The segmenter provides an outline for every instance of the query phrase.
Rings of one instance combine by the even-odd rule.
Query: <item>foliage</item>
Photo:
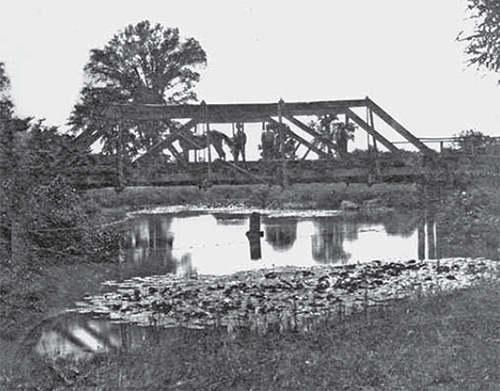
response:
[[[470,14],[470,19],[474,21],[474,28],[471,33],[466,34],[462,31],[457,38],[458,41],[462,41],[468,43],[465,49],[465,53],[469,56],[469,64],[477,66],[479,68],[483,67],[490,71],[497,72],[500,70],[500,2],[497,0],[468,0],[468,4],[467,8]]]
[[[2,93],[10,87],[10,80],[5,70],[5,63],[0,61],[0,93]]]
[[[441,238],[450,254],[458,256],[482,256],[497,260],[500,259],[500,195],[495,188],[470,187],[466,190],[455,190],[446,197],[438,212],[437,217]]]
[[[107,254],[112,238],[102,241],[107,234],[102,230],[91,227],[91,221],[96,219],[84,209],[81,199],[69,182],[71,173],[88,153],[75,147],[71,137],[58,134],[55,127],[45,127],[42,121],[33,122],[31,118],[23,119],[13,118],[0,129],[2,173],[1,236],[3,261],[11,261],[16,267],[22,264],[42,265],[48,262],[67,260],[73,255],[84,255]]]
[[[114,103],[143,104],[149,103],[158,104],[179,104],[196,100],[196,95],[193,91],[193,87],[200,80],[200,75],[196,69],[206,64],[206,54],[195,38],[181,39],[178,28],[164,28],[160,24],[152,25],[146,20],[134,25],[130,25],[118,33],[101,49],[92,49],[89,60],[84,69],[89,80],[82,90],[80,96],[80,102],[75,106],[69,121],[75,132],[105,128],[104,139],[104,152],[111,153],[116,150],[117,134],[113,124],[103,118],[104,110]],[[135,154],[141,149],[148,149],[157,143],[161,135],[167,132],[167,123],[156,121],[148,121],[144,123],[127,122],[123,125],[129,130],[123,133],[124,142],[129,153]]]
[[[13,103],[11,99],[9,94],[10,86],[10,80],[5,70],[5,64],[0,61],[0,123],[12,117],[13,111]]]
[[[154,328],[139,349],[107,354],[88,362],[33,363],[30,367],[28,360],[9,360],[4,371],[6,388],[47,390],[51,389],[70,390],[92,387],[102,390],[130,389],[223,390],[427,390],[498,390],[500,371],[498,346],[494,342],[500,337],[498,328],[500,295],[499,283],[482,282],[474,287],[450,293],[439,293],[391,302],[384,306],[368,307],[367,311],[351,317],[339,324],[333,320],[319,325],[309,332],[274,332],[263,335],[241,329],[232,337],[223,330],[207,330]]]
[[[487,149],[488,145],[492,144],[492,138],[486,135],[479,131],[475,131],[471,129],[469,130],[465,130],[456,136],[458,139],[454,144],[455,149],[463,153],[472,155],[477,154],[485,153]]]
[[[30,195],[28,201],[32,210],[26,221],[26,229],[32,256],[40,264],[82,261],[89,259],[96,261],[111,260],[117,253],[120,240],[119,232],[107,231],[86,208],[77,192],[59,176],[46,185],[37,186]]]
[[[344,123],[340,121],[337,116],[326,114],[328,115],[318,116],[317,119],[310,122],[310,127],[316,130],[321,135],[321,139],[315,141],[316,146],[320,146],[323,144],[322,139],[329,141],[336,145],[337,148],[334,152],[329,146],[325,144],[326,150],[327,153],[332,156],[335,154],[344,157],[347,155],[347,145],[349,140],[353,140],[355,131],[357,127],[354,123],[350,122]]]

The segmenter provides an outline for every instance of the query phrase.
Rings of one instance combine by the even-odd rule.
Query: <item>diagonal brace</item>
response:
[[[177,154],[172,151],[173,146],[170,145],[179,138],[179,135],[173,133],[168,135],[161,141],[154,146],[148,151],[138,158],[135,162],[139,163],[141,161],[147,156],[165,148],[168,148],[174,155],[178,159],[180,155],[176,150]],[[177,132],[182,132],[190,129],[199,123],[198,119],[194,118],[189,121],[180,128]]]
[[[301,143],[305,145],[320,156],[325,158],[329,158],[329,155],[306,140],[292,131],[286,126],[283,126],[283,130],[286,134],[295,139]],[[273,117],[269,117],[269,120],[274,123],[280,125],[280,123],[272,118]]]
[[[420,151],[426,155],[433,156],[435,155],[435,152],[428,147],[416,137],[411,133],[403,126],[393,118],[384,110],[370,99],[368,99],[368,105],[371,110],[380,118],[384,121],[407,140],[420,150]]]
[[[392,152],[398,152],[399,150],[395,145],[378,132],[371,126],[367,123],[354,112],[350,109],[348,107],[345,111],[346,115],[369,134],[382,144],[388,149]]]

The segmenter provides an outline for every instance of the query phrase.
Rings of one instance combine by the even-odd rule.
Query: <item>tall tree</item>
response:
[[[473,31],[469,33],[461,32],[456,39],[467,43],[465,52],[469,57],[469,64],[474,65],[480,68],[482,67],[495,72],[500,72],[500,0],[468,0],[467,8],[470,14],[470,18],[474,23]]]
[[[4,63],[0,61],[0,190],[0,247],[3,259],[7,252],[7,258],[12,260],[15,264],[20,262],[25,258],[26,236],[24,231],[23,216],[21,212],[25,193],[24,188],[30,181],[24,182],[19,179],[24,177],[24,168],[25,162],[21,155],[26,139],[26,132],[30,118],[22,119],[14,117],[14,105],[10,96],[10,80],[6,72]]]
[[[201,77],[197,70],[206,64],[206,53],[194,38],[181,39],[178,28],[164,28],[160,24],[152,25],[147,20],[134,25],[130,25],[118,33],[101,49],[91,49],[90,58],[84,69],[88,81],[81,91],[79,103],[75,106],[70,118],[70,123],[75,131],[100,129],[107,126],[104,132],[104,152],[114,153],[118,147],[118,135],[113,129],[114,124],[104,123],[103,111],[110,103],[149,104],[180,104],[197,100],[193,88]],[[146,150],[152,147],[167,130],[165,124],[148,120],[148,123],[126,123],[127,132],[121,137],[129,154],[134,155],[141,149]]]
[[[1,123],[2,123],[12,117],[13,113],[13,103],[10,96],[10,80],[5,70],[5,63],[0,61],[0,119]]]

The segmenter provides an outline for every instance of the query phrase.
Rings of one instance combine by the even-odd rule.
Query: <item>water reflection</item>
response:
[[[418,258],[422,260],[423,259],[435,259],[439,257],[442,252],[440,248],[438,251],[437,233],[435,215],[436,214],[425,211],[421,217],[420,215],[418,226]]]
[[[250,214],[199,214],[146,215],[138,217],[128,223],[126,239],[122,254],[124,278],[135,275],[162,274],[190,275],[197,274],[229,274],[237,271],[289,265],[300,266],[312,266],[319,263],[337,263],[370,261],[374,259],[415,259],[419,254],[419,219],[414,217],[371,220],[365,218],[347,219],[338,216],[324,217],[280,217],[262,216],[261,226],[254,229],[256,234],[249,236],[251,228]],[[259,234],[264,231],[263,241]]]
[[[401,215],[390,215],[382,217],[382,223],[384,227],[385,231],[388,235],[404,237],[411,237],[414,233],[418,226],[421,218],[418,214],[403,214]]]
[[[351,241],[357,239],[357,230],[354,222],[350,228],[341,222],[331,219],[320,219],[314,222],[316,232],[312,236],[312,255],[314,260],[320,263],[332,263],[338,261],[346,261],[352,256],[344,250],[344,242],[348,234]]]
[[[152,215],[150,216],[143,216],[135,219],[129,223],[124,236],[124,246],[121,252],[121,273],[128,275],[132,274],[139,275],[147,275],[157,273],[166,274],[189,275],[195,274],[196,270],[193,268],[189,254],[185,254],[178,260],[173,253],[174,234],[171,230],[172,217],[163,215],[162,216]]]
[[[55,360],[59,358],[81,360],[90,358],[97,354],[119,351],[141,349],[147,342],[154,343],[161,339],[174,337],[180,330],[176,328],[143,327],[129,323],[116,323],[104,317],[100,317],[90,314],[80,314],[72,312],[66,312],[45,319],[42,323],[35,326],[23,342],[23,352],[30,354],[34,353],[45,358]]]
[[[268,243],[271,244],[272,248],[279,251],[285,251],[292,248],[297,238],[297,231],[298,219],[293,217],[288,217],[284,218],[264,219],[265,233],[265,238]]]

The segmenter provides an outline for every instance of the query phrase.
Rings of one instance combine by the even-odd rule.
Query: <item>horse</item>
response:
[[[185,160],[189,162],[189,151],[194,150],[201,150],[207,148],[212,145],[221,159],[225,161],[226,155],[223,148],[223,141],[231,148],[233,147],[233,142],[231,138],[222,132],[215,130],[209,130],[208,132],[202,135],[196,135],[189,131],[186,131],[177,133],[180,146],[182,148]]]

